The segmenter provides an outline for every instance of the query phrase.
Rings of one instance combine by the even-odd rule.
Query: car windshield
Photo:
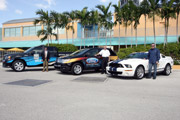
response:
[[[76,51],[71,54],[70,55],[70,56],[81,55],[88,51],[88,49],[83,49]]]
[[[145,53],[141,52],[143,53],[133,53],[127,56],[126,58],[136,58],[145,59],[143,58],[147,59],[147,54],[149,53]]]
[[[25,51],[24,52],[24,53],[28,53],[36,47],[31,47],[33,48],[30,48]]]

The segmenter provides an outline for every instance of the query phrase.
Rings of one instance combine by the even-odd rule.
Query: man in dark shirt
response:
[[[50,57],[49,50],[48,52],[47,47],[45,47],[43,53],[42,54],[43,68],[43,73],[45,70],[45,68],[48,73],[48,64]]]
[[[148,79],[149,78],[151,78],[152,67],[154,67],[153,79],[156,79],[157,65],[158,64],[159,64],[160,57],[160,53],[159,49],[155,48],[155,44],[153,44],[155,43],[151,44],[151,48],[148,52],[149,67]]]

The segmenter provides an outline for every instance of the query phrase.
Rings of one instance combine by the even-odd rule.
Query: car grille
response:
[[[110,71],[108,71],[109,73],[114,74],[122,74],[122,72]]]
[[[109,66],[112,67],[118,67],[123,68],[122,64],[112,63],[110,63]]]

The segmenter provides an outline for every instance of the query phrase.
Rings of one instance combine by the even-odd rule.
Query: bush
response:
[[[180,44],[174,43],[168,43],[164,48],[163,44],[157,45],[157,47],[160,51],[161,53],[167,56],[171,56],[174,60],[174,64],[180,64],[178,61],[179,59],[180,61]],[[121,48],[117,53],[118,57],[121,59],[125,57],[134,52],[144,52],[148,51],[151,47],[150,45],[147,45],[145,48],[144,45],[139,45],[137,46],[138,47],[134,46],[131,48],[127,48],[127,49],[125,48]]]
[[[73,52],[77,50],[78,50],[76,46],[72,44],[49,44],[49,46],[57,47],[59,53],[60,52]]]

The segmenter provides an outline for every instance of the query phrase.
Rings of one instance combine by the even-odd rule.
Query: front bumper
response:
[[[2,67],[7,68],[7,67],[11,67],[12,63],[8,63],[8,61],[4,60],[2,62]]]
[[[67,72],[71,70],[71,66],[68,64],[59,63],[55,63],[54,66],[55,69],[61,71]]]
[[[110,74],[114,74],[120,76],[124,76],[127,77],[125,76],[129,77],[133,77],[135,72],[136,71],[131,68],[127,68],[113,67],[107,66],[106,69],[107,73]]]

